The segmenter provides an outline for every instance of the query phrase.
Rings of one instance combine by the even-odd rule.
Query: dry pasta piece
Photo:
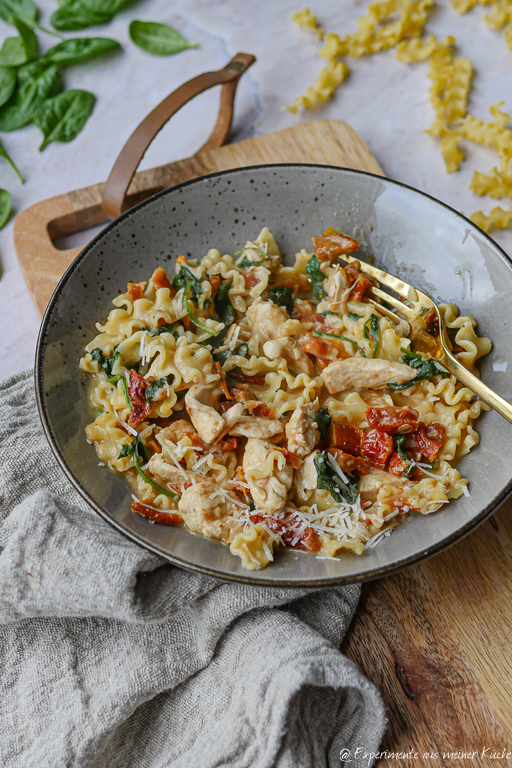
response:
[[[506,229],[512,226],[512,207],[507,211],[498,206],[497,206],[487,215],[480,211],[473,213],[469,218],[478,226],[486,232],[488,232],[494,229]]]
[[[291,105],[284,105],[291,113],[295,114],[300,106],[307,108],[314,108],[321,102],[328,101],[339,86],[346,79],[350,72],[349,68],[342,62],[332,60],[322,69],[313,86],[309,87],[306,91],[305,95],[297,97]]]
[[[312,32],[320,39],[325,35],[322,28],[317,21],[316,14],[309,9],[307,5],[303,9],[293,14],[291,18],[295,23],[305,31]]]

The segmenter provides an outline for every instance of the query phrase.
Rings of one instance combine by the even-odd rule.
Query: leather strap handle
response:
[[[105,184],[102,201],[102,209],[107,216],[114,219],[127,209],[126,198],[127,192],[133,177],[147,149],[157,134],[174,114],[194,97],[216,85],[222,84],[222,88],[218,119],[210,137],[198,152],[222,146],[227,139],[233,116],[233,106],[236,89],[241,76],[256,60],[254,56],[246,53],[239,53],[221,70],[204,73],[186,82],[161,102],[137,127],[127,141],[117,159]]]

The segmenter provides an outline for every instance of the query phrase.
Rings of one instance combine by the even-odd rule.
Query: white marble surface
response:
[[[16,211],[42,199],[105,179],[125,139],[150,109],[181,83],[204,70],[221,68],[238,50],[255,54],[258,60],[239,85],[233,133],[234,141],[327,116],[347,120],[364,138],[389,176],[424,190],[467,214],[481,207],[481,201],[467,190],[473,167],[485,171],[497,163],[492,150],[468,146],[468,159],[460,172],[447,176],[436,142],[422,132],[434,119],[428,96],[427,64],[408,66],[395,61],[393,50],[370,58],[348,61],[353,74],[324,109],[295,116],[280,108],[311,84],[322,65],[316,39],[298,29],[289,19],[292,12],[302,7],[303,0],[161,0],[142,0],[129,11],[118,16],[110,25],[94,28],[76,34],[109,36],[121,41],[124,51],[101,61],[94,61],[66,70],[66,86],[92,90],[99,98],[94,112],[81,135],[71,144],[53,144],[39,154],[40,131],[33,126],[0,137],[28,180],[22,187],[0,159],[0,186],[11,190]],[[456,15],[446,0],[439,0],[426,30],[442,37],[450,33],[457,38],[460,54],[473,59],[476,72],[469,109],[478,117],[487,118],[487,106],[505,98],[508,109],[512,109],[511,79],[512,55],[500,34],[487,30],[480,20],[484,10],[477,8],[462,18]],[[2,378],[32,365],[39,321],[20,272],[12,242],[12,220],[0,234],[1,277],[0,334],[2,341]],[[192,155],[207,136],[213,122],[218,96],[212,92],[196,99],[167,125],[146,155],[142,167],[151,167]],[[133,18],[168,22],[201,47],[167,58],[152,56],[138,49],[128,38],[128,22]],[[363,14],[367,2],[356,0],[311,0],[310,4],[327,30],[343,33],[354,29],[355,20]],[[56,5],[55,0],[38,0],[45,22]],[[497,233],[496,240],[511,253],[511,234]],[[42,51],[57,42],[52,38],[39,34]],[[14,31],[0,21],[0,41]],[[495,203],[485,201],[483,207],[487,212]]]

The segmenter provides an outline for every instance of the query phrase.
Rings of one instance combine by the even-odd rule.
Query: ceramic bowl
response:
[[[454,210],[423,193],[388,179],[347,169],[313,165],[287,164],[242,168],[206,176],[176,186],[145,201],[112,222],[83,249],[62,278],[44,316],[37,347],[36,366],[37,397],[43,425],[53,451],[71,482],[97,513],[127,537],[181,567],[235,581],[278,586],[308,586],[362,581],[389,573],[434,554],[461,538],[489,516],[510,492],[512,472],[509,451],[512,440],[512,426],[494,412],[484,413],[477,425],[482,443],[461,461],[461,473],[469,479],[471,493],[432,515],[410,518],[374,548],[359,556],[347,552],[334,561],[282,551],[272,565],[261,571],[248,572],[225,546],[191,534],[184,529],[154,524],[130,511],[130,489],[121,476],[99,466],[95,448],[86,442],[84,428],[92,419],[87,397],[88,377],[77,367],[85,345],[95,334],[94,323],[106,319],[114,296],[124,290],[128,281],[144,281],[159,264],[172,270],[178,254],[201,258],[212,246],[224,253],[234,253],[266,225],[271,229],[287,262],[302,248],[312,249],[310,238],[331,225],[361,241],[360,255],[373,254],[376,264],[431,294],[436,300],[455,302],[463,313],[477,317],[479,334],[491,337],[495,347],[481,365],[483,380],[512,401],[512,378],[503,371],[511,350],[512,308],[512,264],[502,250],[484,232]]]

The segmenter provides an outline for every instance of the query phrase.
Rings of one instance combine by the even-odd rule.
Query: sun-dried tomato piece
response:
[[[298,518],[292,513],[286,513],[283,517],[278,519],[258,513],[250,514],[250,518],[253,523],[263,523],[272,531],[280,535],[285,545],[297,549],[309,551],[319,551],[321,547],[321,543],[317,533],[310,526],[302,526]]]
[[[211,295],[214,299],[217,294],[220,287],[221,281],[221,276],[219,275],[212,275],[209,279],[212,288],[212,292]]]
[[[404,475],[409,470],[410,466],[398,453],[394,452],[391,457],[389,464],[389,472],[395,475],[400,476]]]
[[[148,384],[147,381],[132,369],[129,373],[127,385],[131,406],[131,411],[128,423],[131,427],[135,428],[149,415],[151,408],[151,404],[146,401],[145,392]]]
[[[365,460],[371,465],[377,468],[383,469],[389,456],[393,451],[393,441],[390,435],[377,429],[371,429],[363,435],[361,442],[361,453]]]
[[[284,448],[278,447],[276,448],[284,455],[287,465],[293,467],[291,468],[297,469],[302,465],[302,459],[298,455]]]
[[[154,284],[156,288],[169,288],[173,297],[175,292],[173,287],[171,283],[168,278],[166,271],[161,267],[157,267],[151,276],[150,281]]]
[[[257,273],[252,269],[244,276],[245,287],[248,288],[254,287],[256,285],[260,283],[260,279]]]
[[[417,447],[426,458],[431,462],[435,459],[439,451],[444,444],[445,440],[445,431],[443,425],[438,423],[420,423],[417,429],[412,436],[413,436]]]
[[[226,437],[219,442],[217,448],[223,453],[231,451],[236,451],[238,443],[236,437]]]
[[[430,335],[435,336],[439,336],[440,331],[439,324],[439,319],[435,308],[431,308],[424,317],[425,326],[426,330]]]
[[[329,448],[328,453],[336,460],[342,471],[347,473],[356,472],[360,474],[366,474],[369,472],[369,468],[361,457],[352,455],[339,448]]]
[[[264,386],[266,382],[264,377],[255,375],[254,376],[246,375],[240,370],[231,370],[227,375],[236,381],[248,384],[252,384],[258,386]]]
[[[369,279],[365,277],[359,277],[354,284],[351,289],[349,295],[349,300],[361,301],[365,291],[369,288],[371,284]]]
[[[353,238],[329,228],[324,234],[311,238],[316,256],[320,262],[326,261],[330,261],[342,255],[359,249],[359,242]]]
[[[181,523],[182,519],[179,514],[160,511],[153,508],[149,507],[138,501],[133,500],[131,506],[132,510],[138,514],[159,523],[162,523],[166,525],[173,525]]]
[[[343,422],[336,422],[333,420],[330,425],[329,432],[329,445],[333,447],[338,448],[345,452],[356,456],[360,455],[360,451],[362,432],[358,428]]]
[[[378,429],[391,435],[398,434],[406,434],[415,431],[418,426],[418,420],[419,414],[415,409],[408,407],[387,406],[382,408],[369,407],[365,413],[364,416],[370,428]]]
[[[129,296],[132,301],[142,298],[143,294],[146,284],[146,282],[135,283],[129,282],[127,285],[127,289]]]

